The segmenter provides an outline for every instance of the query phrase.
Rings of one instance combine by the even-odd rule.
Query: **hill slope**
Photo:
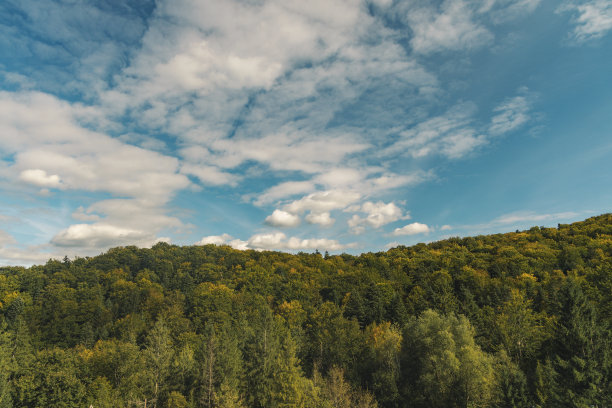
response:
[[[606,214],[577,223],[513,233],[453,239],[357,256],[241,251],[211,245],[182,247],[159,243],[150,249],[116,248],[93,258],[49,262],[44,266],[0,268],[0,407],[81,407],[92,403],[96,407],[144,406],[171,407],[345,407],[589,406],[611,406],[612,214]]]

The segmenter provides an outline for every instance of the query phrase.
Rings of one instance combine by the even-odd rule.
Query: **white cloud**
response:
[[[48,175],[46,171],[39,169],[28,169],[22,171],[19,176],[19,179],[27,183],[32,184],[36,186],[43,187],[58,188],[62,185],[60,177],[56,174]]]
[[[211,149],[214,153],[209,160],[212,164],[224,168],[234,168],[249,160],[267,164],[273,170],[288,170],[309,173],[318,173],[324,171],[330,166],[340,162],[348,155],[363,151],[369,147],[366,143],[362,143],[355,139],[344,135],[332,136],[322,138],[300,132],[281,133],[269,134],[261,138],[218,139],[210,144]]]
[[[364,226],[366,225],[376,229],[382,226],[401,219],[409,219],[410,215],[404,215],[402,210],[392,202],[386,204],[381,201],[377,202],[365,202],[359,207],[348,208],[347,211],[359,211],[367,214],[367,216],[363,218],[355,214],[348,222],[349,227],[352,229],[353,233],[359,234],[365,231]]]
[[[472,123],[476,108],[473,103],[462,103],[451,108],[443,115],[431,118],[419,123],[415,126],[400,132],[401,139],[381,152],[382,156],[396,155],[398,151],[406,152],[416,158],[439,154],[452,158],[460,158],[471,152],[478,147],[486,143],[486,138],[475,130]]]
[[[92,204],[86,209],[78,209],[73,216],[80,221],[97,221],[93,224],[74,224],[55,234],[50,243],[55,245],[80,247],[99,252],[111,245],[131,244],[148,245],[157,239],[156,234],[167,228],[180,228],[184,226],[176,217],[168,216],[166,206],[176,192],[190,186],[189,178],[179,173],[179,160],[160,153],[133,146],[82,125],[82,121],[95,117],[96,113],[88,108],[63,102],[50,95],[34,92],[0,92],[0,149],[6,154],[12,154],[15,160],[2,170],[2,177],[10,181],[20,180],[33,186],[59,189],[105,193],[126,198],[105,200]]]
[[[159,202],[167,202],[175,192],[188,186],[190,181],[178,172],[178,159],[126,144],[104,134],[87,129],[78,123],[84,110],[77,106],[72,106],[49,95],[33,92],[20,93],[0,92],[0,149],[15,155],[15,161],[11,169],[21,175],[22,180],[41,186],[92,191],[103,191],[123,196],[144,198]]]
[[[355,244],[340,244],[338,241],[325,238],[314,238],[306,239],[295,237],[287,237],[283,232],[271,232],[269,233],[262,233],[253,235],[246,241],[234,239],[228,234],[224,234],[217,236],[213,236],[203,237],[196,245],[214,244],[219,245],[227,244],[236,249],[243,250],[251,249],[260,250],[314,250],[314,249],[334,251],[355,247]]]
[[[534,11],[542,0],[485,0],[481,2],[481,6],[476,12],[484,14],[495,23],[502,23],[517,18]]]
[[[314,189],[314,183],[310,181],[287,181],[289,182],[284,182],[269,188],[259,195],[258,195],[253,204],[260,206],[271,203],[279,199],[289,197],[300,194],[306,193]]]
[[[300,217],[298,216],[282,210],[277,209],[265,219],[265,223],[272,226],[281,227],[297,227],[300,223]]]
[[[548,221],[560,219],[564,219],[575,218],[580,214],[573,212],[565,212],[545,214],[539,214],[532,212],[516,212],[514,213],[506,214],[499,217],[492,221],[493,224],[517,224],[529,222],[535,222]]]
[[[443,226],[439,228],[441,229],[439,230],[444,231],[452,230],[454,228],[450,225],[443,225]]]
[[[461,0],[445,0],[439,10],[434,7],[425,7],[408,10],[405,17],[413,33],[410,43],[415,52],[422,53],[428,53],[447,50],[456,50],[473,49],[490,43],[493,39],[493,35],[484,27],[474,21],[473,11],[468,3]]]
[[[100,216],[96,214],[92,214],[91,210],[86,210],[81,206],[77,208],[77,210],[72,213],[72,218],[73,218],[77,220],[86,222],[89,221],[99,221],[101,217]]]
[[[524,95],[521,95],[508,99],[494,109],[497,114],[492,117],[489,132],[493,135],[501,135],[516,129],[530,120],[529,113],[531,106],[531,102],[528,96]]]
[[[289,212],[295,214],[300,214],[306,211],[309,211],[313,213],[322,213],[344,208],[360,199],[360,194],[355,192],[335,190],[319,192],[310,194],[298,200],[292,202],[285,206],[285,209]]]
[[[313,224],[317,224],[321,226],[327,227],[332,225],[336,222],[331,217],[329,212],[325,212],[321,213],[309,213],[305,218],[308,223]]]
[[[344,245],[335,240],[325,239],[326,238],[303,239],[295,237],[287,238],[285,234],[278,232],[270,233],[257,234],[251,237],[248,241],[248,246],[253,249],[266,250],[310,250],[314,249],[335,251],[353,247],[353,244]]]
[[[336,169],[331,169],[317,176],[316,179],[317,184],[321,184],[328,188],[350,188],[359,185],[367,174],[367,170],[363,171],[352,168],[338,168]]]
[[[214,236],[205,236],[194,245],[205,245],[209,244],[220,245],[228,245],[233,248],[239,250],[246,250],[250,249],[247,242],[239,239],[234,239],[230,234],[224,233],[225,234]]]
[[[592,1],[586,1],[581,4],[571,3],[567,3],[558,9],[561,12],[571,12],[579,14],[573,20],[575,26],[573,34],[574,39],[579,43],[602,37],[612,30],[612,1],[608,0],[596,0]]]
[[[196,243],[196,245],[205,245],[209,244],[220,245],[226,244],[228,241],[232,239],[232,238],[229,234],[223,233],[225,234],[214,236],[206,236]]]
[[[139,244],[143,246],[149,246],[156,242],[155,236],[146,232],[109,225],[101,224],[74,224],[58,233],[51,241],[55,246],[64,247],[102,248],[117,245],[132,245]]]
[[[285,247],[286,234],[279,232],[272,233],[265,233],[253,235],[248,241],[248,247],[256,249],[280,249]]]
[[[401,235],[414,235],[419,234],[426,233],[430,232],[430,228],[427,225],[416,222],[400,228],[396,228],[392,234],[397,236]]]

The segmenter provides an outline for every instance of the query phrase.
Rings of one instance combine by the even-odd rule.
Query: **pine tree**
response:
[[[608,322],[598,322],[596,314],[596,310],[584,294],[580,285],[575,278],[568,277],[558,293],[556,314],[558,318],[552,350],[554,354],[552,360],[554,369],[557,374],[557,388],[559,392],[555,399],[559,406],[573,407],[592,406],[604,406],[609,391],[610,381],[609,375],[611,351],[609,345],[610,331]]]

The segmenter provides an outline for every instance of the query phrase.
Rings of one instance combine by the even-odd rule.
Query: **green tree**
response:
[[[402,360],[403,382],[406,386],[404,393],[405,398],[418,407],[483,407],[490,403],[493,397],[494,375],[492,357],[481,350],[474,342],[474,332],[468,320],[464,316],[440,315],[435,311],[427,310],[418,318],[413,318],[404,331],[405,340]]]
[[[51,407],[70,408],[86,405],[86,389],[85,385],[78,376],[78,371],[75,359],[71,353],[57,348],[53,348],[37,353],[35,361],[29,370],[18,375],[15,379],[15,404],[19,406],[37,408]]]
[[[0,408],[12,408],[13,405],[12,400],[12,388],[9,380],[9,376],[11,372],[10,341],[9,333],[5,331],[6,325],[0,318]]]
[[[167,386],[166,382],[170,373],[172,361],[174,354],[172,341],[169,330],[164,321],[161,319],[156,322],[147,339],[147,346],[145,350],[145,356],[149,377],[151,383],[150,400],[152,406],[156,407],[165,396]]]
[[[394,407],[399,405],[399,399],[398,382],[400,374],[400,353],[402,342],[402,335],[399,329],[388,322],[385,322],[377,325],[373,324],[366,329],[368,351],[366,371],[370,373],[369,378],[369,384],[370,388],[374,393],[379,404],[384,407]]]
[[[498,393],[496,406],[500,408],[520,408],[533,406],[528,400],[527,380],[525,375],[521,369],[512,361],[503,350],[499,355],[495,367],[495,371],[497,379],[497,391]]]
[[[573,407],[590,406],[604,406],[610,402],[610,393],[612,389],[610,385],[611,346],[610,339],[611,334],[609,321],[598,322],[596,311],[592,304],[585,296],[579,283],[572,277],[566,279],[557,296],[556,314],[558,318],[552,348],[554,355],[552,361],[554,369],[557,374],[557,403],[561,406]]]

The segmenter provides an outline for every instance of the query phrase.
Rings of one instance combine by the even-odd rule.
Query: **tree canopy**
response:
[[[0,267],[0,408],[13,407],[266,407],[601,407],[612,406],[612,215],[606,214],[577,223],[504,234],[452,239],[358,256],[235,250],[227,246],[178,246],[160,243],[148,249],[121,246],[94,257],[50,261],[37,267]]]

